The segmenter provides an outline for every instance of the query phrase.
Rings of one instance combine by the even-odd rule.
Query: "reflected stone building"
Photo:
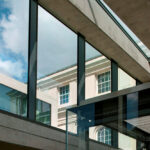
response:
[[[72,66],[67,68],[66,68],[42,78],[38,81],[38,90],[39,90],[44,93],[55,96],[54,97],[55,100],[56,98],[58,105],[58,128],[65,130],[66,130],[66,109],[77,105],[76,88],[77,90],[77,80],[76,78],[77,74],[76,70],[76,66]],[[110,93],[111,89],[111,68],[110,61],[105,57],[101,55],[101,56],[94,58],[91,59],[86,61],[86,76],[85,80],[86,84],[86,99],[90,99],[91,98],[109,93]],[[93,127],[89,129],[89,138],[106,144],[111,145],[111,131],[109,128],[101,126],[96,126],[98,127]],[[119,79],[119,85],[118,86],[120,90],[135,86],[135,80],[128,75],[123,71],[120,68],[118,73]],[[119,133],[119,147],[121,148],[125,148],[131,150],[135,150],[136,148],[136,140],[135,140]],[[72,122],[73,122],[69,128],[73,133],[77,133],[76,124],[75,120],[76,116],[74,116]],[[122,142],[126,139],[127,139],[128,143],[126,143]]]

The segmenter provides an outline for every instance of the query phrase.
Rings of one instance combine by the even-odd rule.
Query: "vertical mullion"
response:
[[[29,46],[28,63],[28,88],[27,111],[27,117],[31,120],[35,120],[36,118],[36,89],[37,71],[37,33],[38,15],[38,5],[36,1],[34,0],[30,0],[29,13]]]
[[[118,90],[118,65],[115,61],[111,60],[111,92],[119,91]],[[112,136],[112,146],[116,147],[117,149],[118,147],[118,132],[114,130],[111,130]]]
[[[112,60],[111,61],[111,90],[112,92],[117,91],[118,91],[118,64]]]
[[[77,52],[77,105],[80,105],[80,102],[85,99],[85,38],[80,34],[78,34],[78,41],[77,45],[78,43]]]
[[[77,105],[80,106],[81,101],[85,100],[85,38],[80,34],[78,34],[77,51]],[[89,136],[89,132],[85,126],[87,120],[84,120],[84,121],[80,119],[81,117],[80,115],[83,113],[78,112],[78,114],[77,114],[79,118],[78,121],[78,127],[79,143],[79,149],[83,149],[88,150],[89,148],[89,139],[88,141]]]

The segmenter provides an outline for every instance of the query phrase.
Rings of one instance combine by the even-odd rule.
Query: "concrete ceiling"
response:
[[[139,38],[146,46],[150,49],[150,13],[150,0],[104,0],[111,9],[121,18],[124,22]]]

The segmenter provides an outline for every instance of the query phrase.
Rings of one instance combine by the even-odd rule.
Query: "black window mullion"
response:
[[[119,91],[118,90],[118,65],[115,61],[111,60],[111,92]],[[118,132],[114,130],[111,130],[112,138],[111,142],[112,146],[116,147],[117,149],[118,147]]]
[[[78,43],[77,54],[77,105],[80,105],[80,102],[85,99],[85,38],[80,34],[78,34],[78,41],[77,45]]]
[[[29,8],[29,47],[28,52],[29,50],[28,59],[28,91],[27,108],[27,117],[32,120],[36,120],[36,91],[37,73],[37,34],[38,16],[38,6],[37,1],[33,0],[30,0],[29,5],[30,5]]]

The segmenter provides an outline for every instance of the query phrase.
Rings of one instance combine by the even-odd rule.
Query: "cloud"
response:
[[[15,79],[26,82],[27,78],[27,70],[28,50],[28,18],[29,2],[26,0],[20,0],[22,1],[14,0],[3,0],[2,3],[3,4],[1,7],[3,11],[1,12],[0,21],[0,72],[15,78]]]
[[[4,61],[0,59],[0,72],[7,75],[11,76],[15,76],[17,78],[21,79],[25,71],[24,71],[23,67],[22,62],[18,61],[17,62],[13,62],[9,60]]]
[[[26,0],[22,0],[20,1],[16,0],[12,0],[10,1],[4,1],[5,3],[4,7],[7,7],[10,11],[11,12],[7,17],[5,13],[4,13],[1,20],[0,21],[0,28],[2,29],[1,33],[1,37],[3,42],[3,47],[9,50],[14,53],[22,55],[24,58],[25,60],[27,56],[28,44],[28,4]]]

